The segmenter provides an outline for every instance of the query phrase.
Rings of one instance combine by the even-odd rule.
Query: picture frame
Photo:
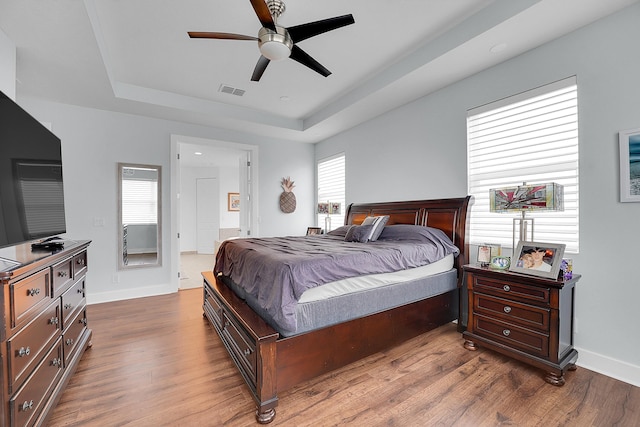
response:
[[[620,178],[620,202],[640,202],[640,128],[636,128],[619,132]]]
[[[318,227],[308,227],[307,230],[306,234],[307,236],[314,235],[318,235],[322,234],[322,228]]]
[[[566,245],[564,244],[548,243],[525,241],[520,241],[512,257],[509,271],[542,277],[546,278],[557,279],[561,266]]]
[[[240,211],[240,194],[238,193],[230,193],[232,192],[228,193],[228,211]]]

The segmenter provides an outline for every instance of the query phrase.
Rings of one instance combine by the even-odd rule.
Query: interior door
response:
[[[239,181],[240,205],[239,220],[240,236],[245,237],[252,235],[251,230],[252,194],[251,195],[252,182],[251,151],[246,151],[244,156],[241,156],[239,160]]]
[[[198,254],[214,254],[215,242],[219,236],[219,226],[220,222],[219,213],[219,197],[218,180],[215,178],[200,178],[196,180],[196,246]]]

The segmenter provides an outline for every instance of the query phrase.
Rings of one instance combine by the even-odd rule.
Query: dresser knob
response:
[[[59,277],[65,277],[67,276],[67,272],[65,271],[59,271],[58,273]]]
[[[34,404],[33,400],[29,400],[31,401],[25,401],[22,405],[21,407],[22,411],[26,411],[32,409]]]
[[[39,294],[40,293],[40,289],[38,288],[31,288],[33,289],[29,289],[27,293],[28,293],[29,296],[35,296]]]
[[[61,366],[62,364],[62,362],[60,358],[55,358],[51,361],[51,365],[54,366]]]
[[[67,310],[71,309],[73,306],[72,304],[68,303],[64,305],[64,309]]]
[[[17,353],[19,357],[23,357],[31,355],[30,354],[30,348],[27,346],[26,348],[22,347],[19,349]]]
[[[503,289],[505,292],[509,292],[511,289],[509,285],[505,285],[504,284]]]
[[[249,349],[245,349],[244,351],[244,355],[247,356],[249,356],[251,354],[251,350]]]
[[[508,329],[504,329],[502,333],[503,333],[503,335],[508,337],[510,335],[511,331]]]
[[[87,324],[87,319],[85,318],[83,318],[79,320],[79,324],[80,323],[86,326]]]
[[[70,339],[68,339],[64,342],[69,346],[73,344],[74,340],[69,338]]]
[[[505,313],[510,313],[512,309],[510,308],[512,307],[507,306],[506,305],[503,309]]]
[[[60,322],[59,321],[58,317],[51,317],[53,318],[49,319],[49,323],[55,325],[56,325]]]
[[[86,264],[85,263],[84,259],[78,259],[77,262],[77,264],[82,265]]]

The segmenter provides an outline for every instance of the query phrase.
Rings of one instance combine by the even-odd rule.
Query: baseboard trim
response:
[[[96,293],[87,293],[87,305],[133,299],[152,296],[164,295],[177,292],[177,289],[173,286],[169,284],[159,285],[147,287],[135,288],[131,288],[124,290],[112,291]]]
[[[624,382],[635,386],[640,387],[640,366],[635,365],[593,352],[584,349],[576,348],[579,354],[577,362],[577,365]]]

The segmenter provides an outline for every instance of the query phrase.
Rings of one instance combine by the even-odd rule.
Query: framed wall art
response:
[[[240,197],[239,193],[228,193],[228,211],[240,211]]]
[[[619,132],[620,168],[620,202],[640,202],[640,128]]]
[[[534,242],[520,241],[511,260],[510,271],[554,279],[558,278],[565,248],[564,244]]]

